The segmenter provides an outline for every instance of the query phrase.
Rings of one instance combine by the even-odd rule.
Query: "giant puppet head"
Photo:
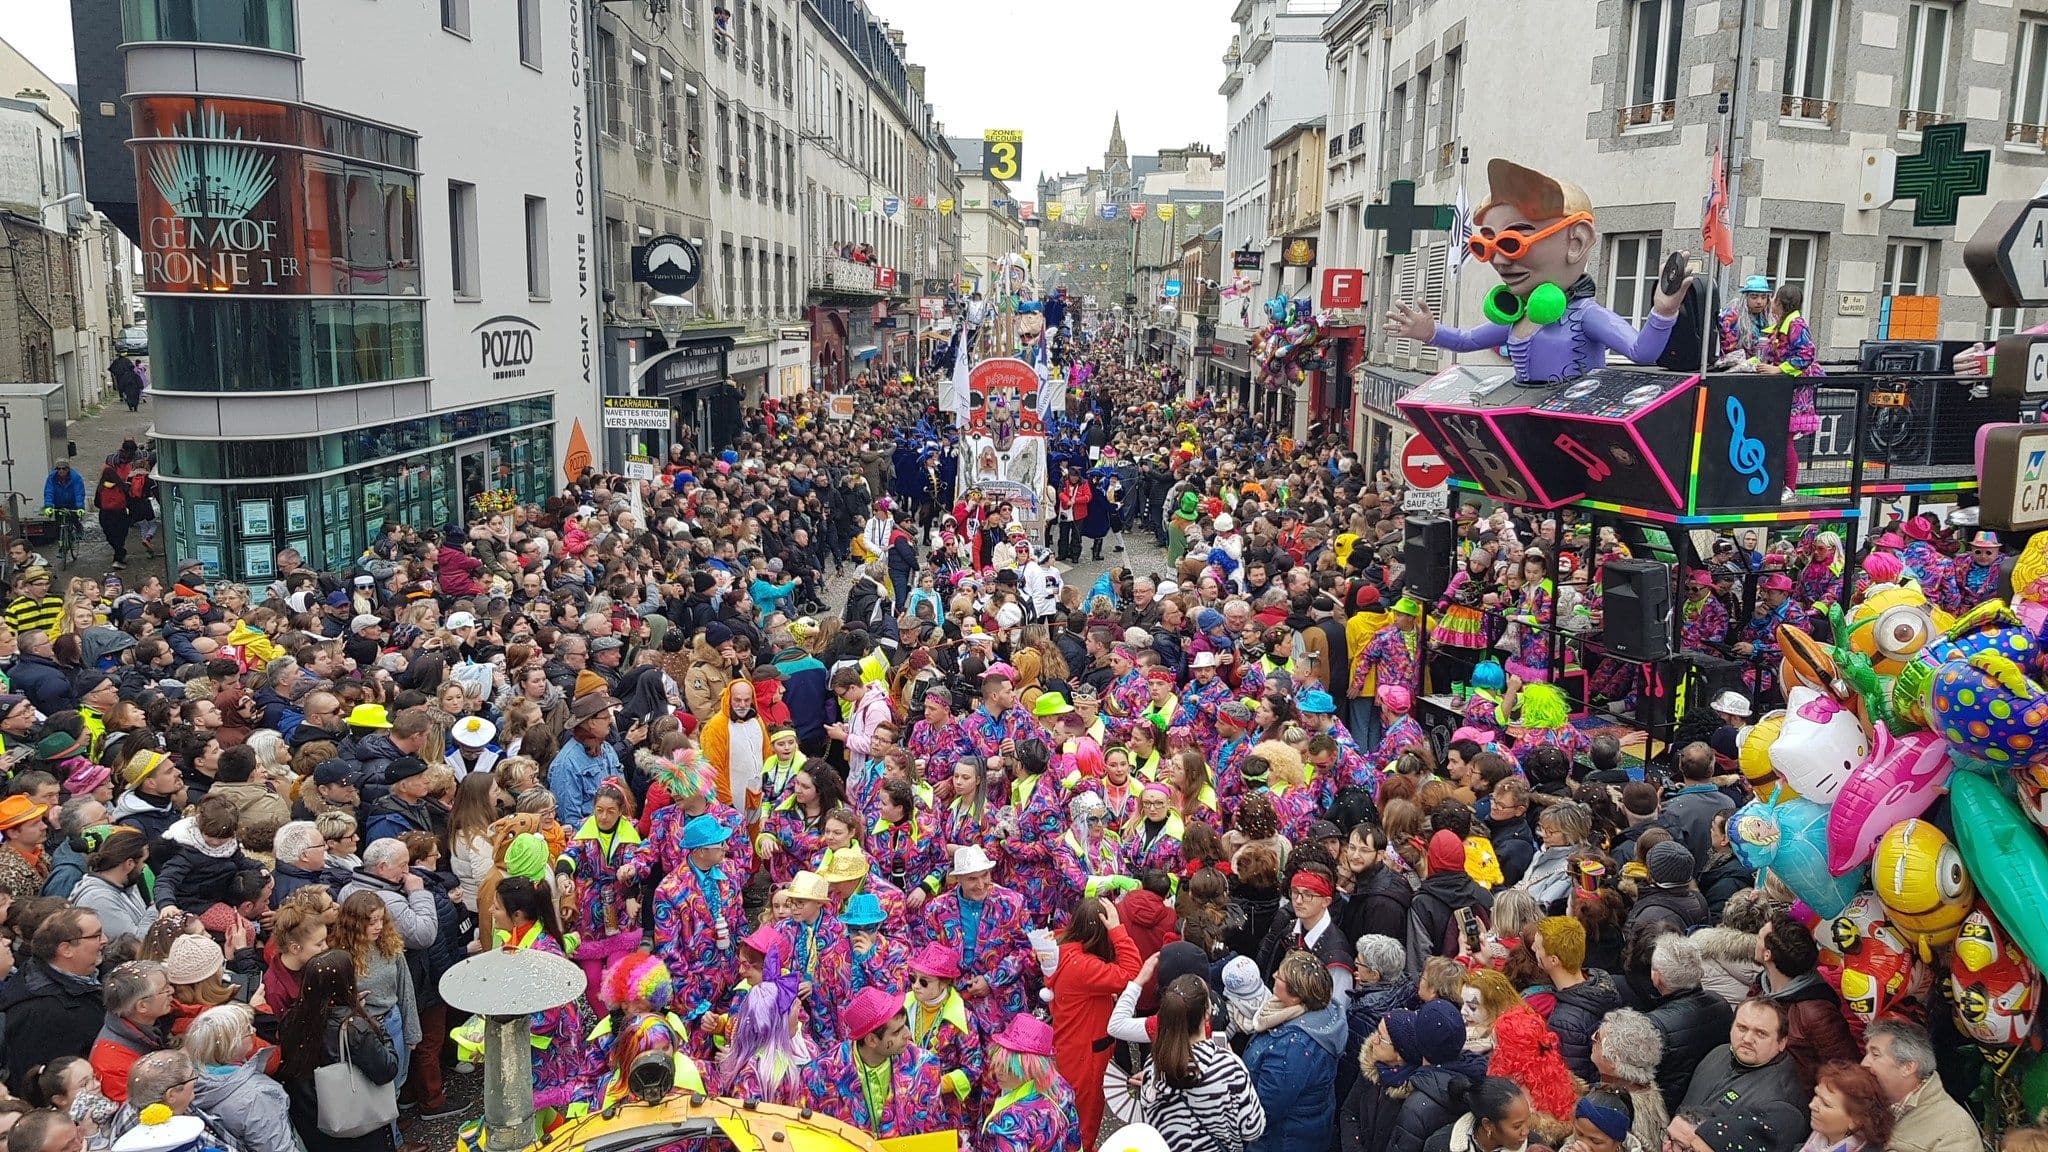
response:
[[[1584,274],[1598,244],[1590,198],[1580,187],[1497,157],[1488,163],[1489,195],[1474,214],[1473,254],[1489,263],[1501,278],[1501,288],[1488,295],[1486,309],[1489,319],[1508,323],[1524,317],[1544,326],[1561,318],[1569,301],[1567,294]]]

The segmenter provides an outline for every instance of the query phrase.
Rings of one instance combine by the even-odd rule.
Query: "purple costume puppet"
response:
[[[1488,323],[1464,330],[1438,326],[1427,310],[1401,304],[1389,319],[1389,331],[1398,337],[1420,340],[1457,353],[1502,349],[1523,384],[1552,383],[1575,379],[1603,365],[1610,351],[1638,364],[1655,364],[1668,343],[1685,289],[1668,294],[1659,286],[1651,314],[1640,333],[1616,313],[1597,302],[1597,288],[1585,271],[1599,244],[1590,199],[1580,187],[1496,157],[1488,165],[1489,195],[1473,215],[1472,255],[1493,267],[1503,282],[1486,299]]]

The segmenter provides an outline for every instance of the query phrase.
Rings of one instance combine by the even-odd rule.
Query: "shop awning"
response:
[[[877,345],[869,345],[858,349],[852,354],[854,359],[860,361],[867,361],[877,356],[880,350]]]

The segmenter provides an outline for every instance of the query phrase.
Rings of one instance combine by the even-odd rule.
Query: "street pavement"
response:
[[[70,565],[55,565],[55,539],[37,548],[55,567],[53,587],[60,592],[67,578],[76,574],[99,578],[111,571],[112,552],[100,528],[96,513],[89,507],[103,460],[118,451],[124,439],[133,438],[146,445],[152,422],[151,405],[146,395],[139,411],[132,413],[110,392],[107,404],[98,412],[69,422],[68,434],[77,451],[71,459],[72,468],[82,476],[86,485],[88,508],[82,522],[83,531],[77,557]],[[168,533],[166,524],[156,545],[160,554],[152,559],[135,533],[130,533],[128,566],[121,574],[129,586],[150,570],[165,575],[172,558],[162,555]],[[23,515],[35,517],[41,506],[44,477],[19,477],[24,496]]]

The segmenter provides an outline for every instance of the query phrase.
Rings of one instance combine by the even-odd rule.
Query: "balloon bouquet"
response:
[[[1946,992],[1959,1027],[2003,1073],[2032,1036],[2044,988],[2034,957],[2048,956],[2048,839],[2048,668],[2040,603],[1986,603],[1951,621],[1910,584],[1877,583],[1852,609],[1833,609],[1833,648],[1791,629],[1779,629],[1786,708],[1766,715],[1746,733],[1738,760],[1758,796],[1730,818],[1729,839],[1746,864],[1780,879],[1811,911],[1821,949],[1841,968],[1841,995],[1855,1027],[1887,1014],[1912,1013],[1936,986]],[[1946,792],[1955,840],[1926,817]],[[2048,545],[2031,551],[2042,576],[2048,577]],[[2026,599],[2031,582],[2014,579]]]
[[[1270,388],[1284,384],[1299,385],[1304,376],[1298,360],[1320,340],[1320,324],[1308,299],[1291,299],[1283,295],[1268,300],[1265,305],[1269,323],[1253,337],[1251,353],[1254,364],[1265,385]]]

